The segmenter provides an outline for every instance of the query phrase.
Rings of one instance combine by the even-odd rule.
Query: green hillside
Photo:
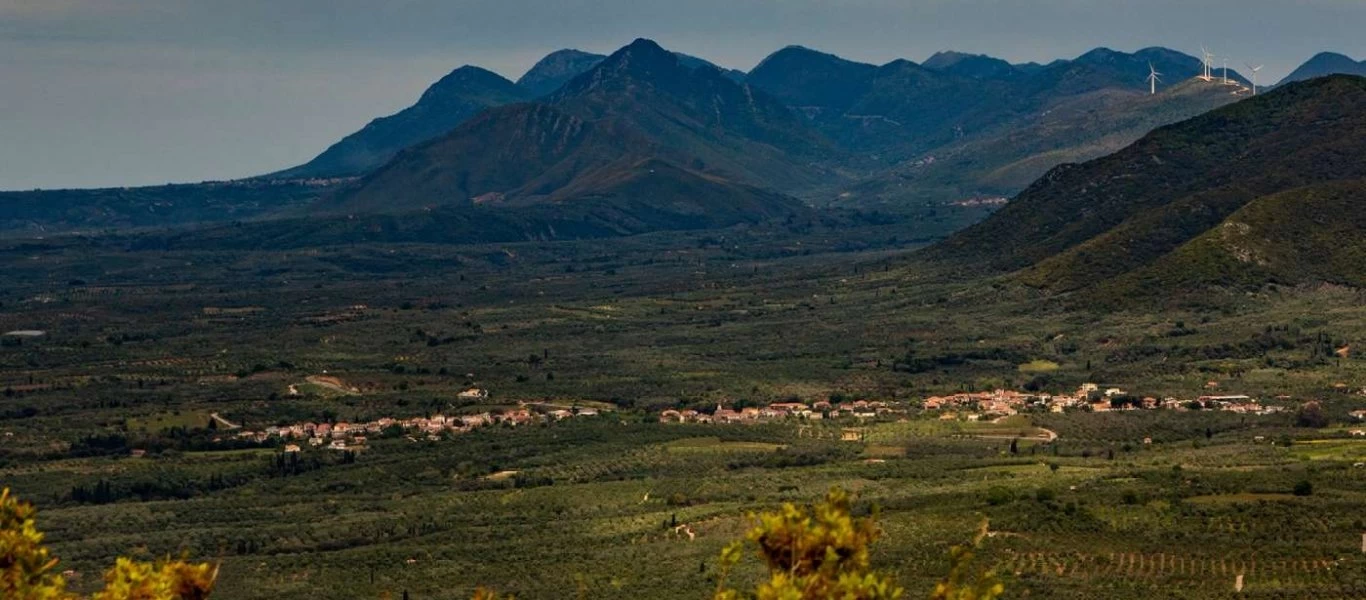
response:
[[[1023,269],[1020,278],[1031,285],[1061,291],[1090,287],[1151,264],[1213,228],[1255,199],[1298,188],[1366,177],[1366,162],[1361,161],[1366,138],[1366,79],[1342,76],[1296,84],[1157,131],[1118,153],[1081,165],[1066,165],[1050,172],[991,218],[960,233],[930,252],[931,256],[968,262],[1001,270]]]
[[[1223,222],[1148,266],[1127,274],[1106,286],[1106,292],[1115,297],[1214,284],[1234,287],[1257,287],[1269,282],[1284,285],[1325,282],[1366,288],[1366,180],[1335,182],[1295,189],[1256,199],[1232,214]]]

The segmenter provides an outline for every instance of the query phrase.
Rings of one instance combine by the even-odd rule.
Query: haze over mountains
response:
[[[303,165],[246,183],[267,191],[275,179],[310,179],[324,184],[292,188],[274,212],[258,192],[243,209],[217,198],[236,183],[200,186],[182,197],[143,194],[151,214],[174,212],[175,220],[136,219],[143,226],[222,222],[231,219],[379,219],[402,231],[415,220],[455,221],[447,240],[466,240],[481,219],[503,222],[479,239],[546,239],[727,226],[804,213],[810,205],[882,209],[927,222],[925,236],[946,233],[929,225],[928,216],[980,198],[1012,195],[1059,163],[1086,161],[1118,150],[1157,127],[1189,118],[1251,95],[1232,71],[1233,85],[1192,80],[1201,70],[1197,58],[1158,47],[1127,53],[1101,48],[1074,59],[1042,64],[1016,64],[986,56],[943,51],[921,64],[901,59],[878,67],[797,46],[780,49],[746,75],[638,39],[608,57],[567,49],[545,57],[515,83],[475,66],[460,67],[436,83],[410,108],[373,121]],[[26,198],[23,210],[3,228],[39,231],[117,226],[131,219],[101,221],[100,215],[137,213],[126,192],[95,192]],[[1165,74],[1157,95],[1149,94],[1145,80],[1150,65]]]

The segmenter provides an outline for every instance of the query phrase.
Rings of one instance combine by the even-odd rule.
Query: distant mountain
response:
[[[834,55],[820,52],[799,46],[789,46],[767,57],[748,74],[747,82],[771,94],[791,106],[811,112],[816,111],[842,112],[854,105],[870,88],[877,67],[844,59]]]
[[[394,161],[318,205],[319,211],[352,213],[399,212],[454,206],[510,209],[552,205],[609,205],[644,221],[643,214],[691,215],[681,226],[704,222],[717,226],[803,210],[795,200],[760,188],[785,189],[827,178],[828,174],[808,166],[812,156],[829,145],[776,100],[736,82],[717,69],[687,67],[678,56],[647,40],[636,40],[537,103],[527,103],[486,111],[446,136],[403,152]]]
[[[359,131],[347,136],[304,165],[285,170],[268,176],[279,179],[344,177],[363,174],[389,161],[402,149],[434,138],[448,132],[474,115],[488,108],[524,101],[532,97],[524,89],[496,74],[478,67],[466,66],[453,71],[428,88],[415,104],[391,116],[375,119]]]
[[[554,52],[542,59],[516,82],[534,98],[543,97],[556,91],[575,77],[591,70],[608,57],[571,49],[566,49]],[[704,66],[717,69],[730,79],[739,82],[744,80],[746,73],[732,69],[725,69],[703,59],[680,53],[675,53],[682,65],[692,69]]]
[[[1020,270],[1016,277],[1032,285],[1057,291],[1089,289],[1113,297],[1223,285],[1327,281],[1366,286],[1361,229],[1366,209],[1366,118],[1366,78],[1334,76],[1293,84],[1180,123],[1158,129],[1118,153],[1080,165],[1070,164],[1054,169],[987,220],[969,228],[929,251],[927,256],[1004,270]]]
[[[539,61],[516,82],[532,97],[538,98],[556,91],[571,79],[594,68],[604,60],[606,56],[573,49],[565,49],[551,53]]]
[[[413,106],[367,125],[304,165],[252,180],[255,185],[306,178],[335,187],[311,209],[346,215],[479,207],[482,213],[584,202],[622,207],[624,189],[665,204],[702,189],[719,198],[773,201],[773,193],[798,197],[809,203],[887,209],[917,215],[959,210],[954,206],[1014,194],[1057,164],[1088,160],[1120,149],[1152,129],[1202,113],[1250,94],[1243,86],[1191,80],[1201,67],[1197,58],[1155,47],[1128,54],[1101,48],[1072,59],[1045,64],[1015,64],[988,56],[942,51],[922,64],[900,59],[877,67],[798,46],[782,48],[746,74],[640,40],[608,57],[575,50],[558,51],[542,59],[515,84],[478,67],[461,67],[431,86]],[[15,196],[14,221],[0,228],[46,231],[298,216],[297,207],[322,189],[310,184],[290,193],[195,186]],[[1158,94],[1151,96],[1145,82],[1150,64],[1165,75]],[[717,201],[710,205],[721,223],[736,222],[735,215]],[[66,212],[46,205],[48,201],[71,202],[86,212]]]
[[[126,188],[51,190],[0,192],[0,235],[46,235],[59,232],[79,231],[92,233],[120,229],[197,225],[262,218],[285,210],[308,206],[339,184],[335,182],[284,182],[251,180],[235,182],[214,182]]]
[[[1234,101],[1251,90],[1215,82],[1187,83],[1203,71],[1199,59],[1161,47],[1129,53],[1100,48],[1073,59],[1043,64],[1014,65],[998,58],[954,52],[939,52],[922,65],[900,59],[878,67],[799,47],[788,47],[765,59],[746,80],[783,100],[854,157],[849,166],[872,174],[840,194],[840,202],[867,205],[902,205],[921,202],[942,203],[976,197],[1013,194],[1060,162],[1090,159],[1117,150],[1155,128]],[[1150,65],[1164,75],[1159,94],[1151,97],[1146,81]],[[1230,71],[1232,81],[1243,81],[1236,72]]]
[[[1014,195],[1060,163],[1082,162],[1116,152],[1158,127],[1191,118],[1246,97],[1246,92],[1232,94],[1229,88],[1189,79],[1151,95],[1144,91],[1110,88],[1053,99],[1044,109],[1011,117],[1003,123],[956,139],[938,138],[939,145],[925,149],[920,157],[904,162],[864,180],[852,187],[849,195],[864,202],[881,204],[919,200],[937,201]]]
[[[945,51],[937,53],[925,61],[922,66],[927,69],[938,72],[974,78],[987,79],[1016,76],[1027,72],[1031,69],[1021,70],[1004,60],[984,55],[962,53],[951,51]]]
[[[1302,65],[1281,81],[1279,85],[1335,74],[1359,75],[1366,76],[1366,61],[1359,62],[1344,55],[1330,52],[1323,52],[1313,57]]]

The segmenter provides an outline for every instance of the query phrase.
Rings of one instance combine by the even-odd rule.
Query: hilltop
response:
[[[1345,236],[1365,206],[1356,200],[1366,167],[1360,159],[1366,148],[1366,78],[1335,76],[1294,84],[1156,131],[1118,153],[1086,163],[1060,165],[988,219],[952,237],[927,254],[1005,271],[1019,270],[1019,280],[1055,292],[1099,287],[1113,291],[1140,291],[1143,283],[1179,281],[1186,285],[1209,284],[1307,283],[1317,280],[1361,284],[1360,270],[1347,259],[1359,252]],[[1330,225],[1319,220],[1336,213],[1337,222]]]
[[[1280,82],[1281,85],[1334,74],[1341,74],[1366,76],[1366,60],[1360,62],[1341,54],[1329,52],[1324,52],[1316,55],[1307,61]]]

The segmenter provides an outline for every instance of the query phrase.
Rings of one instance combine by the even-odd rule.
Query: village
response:
[[[863,421],[874,419],[903,419],[918,409],[919,414],[935,414],[940,420],[987,421],[1029,412],[1102,412],[1148,410],[1169,410],[1174,411],[1213,410],[1252,415],[1268,415],[1287,411],[1287,406],[1265,403],[1245,395],[1206,395],[1187,400],[1171,397],[1135,396],[1120,388],[1085,383],[1070,395],[1000,389],[984,392],[965,392],[925,398],[919,401],[849,400],[791,401],[759,406],[728,407],[720,402],[711,411],[691,409],[667,409],[657,413],[659,423],[761,423],[788,419],[817,420],[853,419]],[[363,422],[303,422],[248,430],[224,421],[223,428],[232,431],[231,439],[256,443],[281,442],[286,453],[301,452],[305,446],[339,451],[363,450],[371,437],[401,435],[414,442],[423,439],[434,441],[482,427],[499,425],[513,427],[560,421],[571,418],[598,416],[603,409],[586,407],[519,402],[515,406],[462,415],[437,414],[424,417],[400,418],[384,417]],[[488,390],[474,388],[458,393],[459,400],[487,401]],[[1358,411],[1351,416],[1366,421],[1366,411]],[[221,435],[216,441],[229,439]]]
[[[1171,397],[1136,396],[1118,387],[1103,388],[1095,383],[1084,383],[1072,394],[1052,394],[998,389],[991,392],[965,393],[925,398],[922,409],[945,411],[941,418],[962,418],[970,421],[1012,415],[1028,411],[1044,411],[1062,413],[1071,411],[1102,412],[1140,410],[1171,410],[1175,411],[1214,410],[1244,414],[1264,415],[1278,413],[1287,409],[1283,406],[1266,404],[1246,395],[1204,395],[1188,400]],[[1218,385],[1211,382],[1206,388],[1214,389]],[[1280,396],[1279,400],[1290,400]]]
[[[974,421],[997,419],[1026,412],[1046,412],[1059,413],[1075,411],[1094,412],[1145,410],[1171,410],[1175,411],[1212,410],[1254,415],[1274,414],[1288,410],[1285,406],[1264,403],[1245,395],[1206,395],[1187,400],[1170,397],[1135,396],[1117,387],[1102,388],[1099,384],[1085,383],[1072,394],[1057,394],[999,389],[988,392],[968,392],[924,398],[917,407],[926,412],[937,412],[940,419]],[[665,423],[732,423],[759,422],[791,418],[815,420],[850,417],[862,420],[908,414],[913,404],[895,401],[862,400],[834,402],[826,400],[812,403],[792,402],[775,403],[764,407],[747,407],[736,410],[719,403],[713,412],[669,409],[659,413],[659,421]]]
[[[465,415],[435,415],[402,419],[383,417],[364,422],[305,422],[247,430],[235,431],[231,437],[243,441],[262,443],[277,440],[284,442],[283,451],[287,453],[300,453],[304,446],[339,451],[363,450],[371,437],[400,433],[413,443],[424,437],[427,441],[437,441],[448,435],[465,433],[477,428],[499,425],[512,427],[558,421],[571,418],[598,416],[602,412],[596,408],[574,406],[569,408],[554,405],[520,402],[514,407]],[[469,389],[457,395],[462,400],[487,400],[489,391],[481,389]],[[227,438],[219,437],[214,441],[222,441]]]

